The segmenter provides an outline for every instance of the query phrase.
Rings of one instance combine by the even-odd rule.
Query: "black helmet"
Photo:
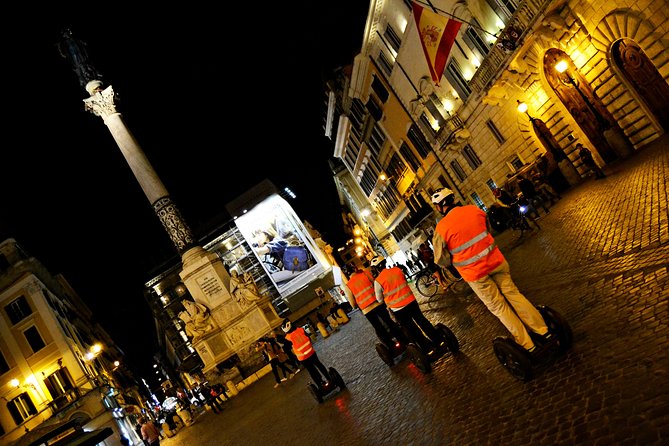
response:
[[[282,321],[281,328],[284,333],[288,333],[290,332],[292,328],[292,324],[290,320],[286,318]]]

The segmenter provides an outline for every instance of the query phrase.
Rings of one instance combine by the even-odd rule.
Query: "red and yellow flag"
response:
[[[433,81],[438,85],[446,64],[451,49],[462,22],[447,18],[424,8],[413,1],[413,13],[417,26],[424,52]]]

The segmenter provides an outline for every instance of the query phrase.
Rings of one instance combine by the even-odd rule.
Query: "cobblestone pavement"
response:
[[[164,446],[224,445],[545,445],[567,444],[608,445],[669,445],[669,324],[668,297],[669,234],[668,215],[669,137],[608,168],[606,180],[589,179],[568,191],[539,221],[541,229],[530,234],[518,245],[507,231],[496,238],[509,261],[516,284],[536,304],[546,304],[559,311],[572,327],[575,343],[566,355],[538,368],[534,380],[524,383],[512,377],[493,355],[492,339],[506,333],[503,327],[473,294],[435,296],[431,299],[418,298],[428,319],[448,325],[461,341],[461,352],[455,356],[448,354],[435,362],[431,373],[423,375],[406,359],[389,368],[376,354],[374,331],[359,311],[351,312],[351,321],[333,335],[316,343],[317,352],[326,366],[335,366],[349,387],[318,405],[307,389],[308,373],[302,372],[275,390],[272,375],[267,375],[228,402],[222,415],[206,412],[194,424],[160,443]]]

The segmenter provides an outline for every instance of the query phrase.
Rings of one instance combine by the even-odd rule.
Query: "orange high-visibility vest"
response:
[[[452,262],[465,281],[471,282],[479,279],[488,274],[504,262],[505,258],[497,246],[493,237],[488,231],[485,212],[473,205],[454,207],[449,213],[440,220],[435,229],[435,236],[442,238],[448,251],[452,257]]]
[[[416,300],[414,295],[401,269],[396,266],[382,271],[375,280],[383,287],[384,301],[387,307],[391,309],[395,309],[403,307]]]
[[[360,271],[353,274],[347,283],[347,285],[351,292],[353,294],[359,308],[363,310],[376,301],[374,290],[373,280],[368,273],[364,271]]]
[[[284,336],[293,344],[293,349],[298,360],[302,361],[306,359],[315,353],[315,351],[312,346],[310,338],[307,335],[302,327],[299,327]]]

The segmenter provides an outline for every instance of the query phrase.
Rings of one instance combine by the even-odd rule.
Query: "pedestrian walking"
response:
[[[435,260],[439,265],[446,266],[451,264],[457,268],[463,278],[486,306],[502,323],[512,335],[517,343],[530,352],[535,352],[536,346],[525,327],[542,336],[549,337],[548,328],[540,313],[517,288],[511,277],[509,265],[497,246],[491,233],[485,212],[473,205],[462,206],[455,202],[454,192],[447,188],[441,188],[432,195],[432,202],[443,216],[436,226],[433,241]]]
[[[215,388],[208,385],[202,385],[202,391],[207,403],[211,408],[214,413],[219,414],[224,410],[220,401],[218,397],[218,393]]]
[[[256,343],[256,351],[261,351],[270,365],[275,379],[276,384],[274,386],[275,388],[279,387],[281,383],[286,381],[293,376],[295,372],[284,362],[280,361],[279,356],[281,349],[271,338],[262,337]],[[283,371],[283,378],[280,377],[279,370]]]
[[[141,417],[139,420],[141,437],[148,446],[158,446],[160,442],[160,431],[155,425],[152,421],[145,417]]]
[[[281,333],[276,330],[272,331],[272,336],[274,340],[285,354],[287,358],[286,361],[290,367],[294,370],[294,374],[300,372],[300,367],[301,365],[294,353],[292,347],[292,343],[289,341],[287,339],[281,331]],[[279,357],[280,361],[282,359],[280,353]]]
[[[577,143],[575,147],[578,151],[578,155],[583,164],[595,175],[595,179],[602,179],[606,177],[602,169],[598,166],[593,157],[591,151],[580,143]]]

